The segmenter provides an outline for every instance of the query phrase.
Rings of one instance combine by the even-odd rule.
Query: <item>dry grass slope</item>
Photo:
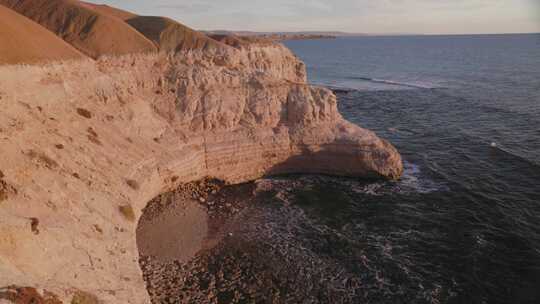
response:
[[[103,13],[103,8],[97,10],[93,9],[87,4],[72,0],[0,0],[0,4],[4,5],[35,21],[56,34],[82,52],[93,58],[97,58],[103,55],[119,55],[133,53],[156,51],[156,47],[140,33],[118,18]]]
[[[138,16],[125,21],[130,25],[149,39],[154,42],[160,51],[173,52],[183,50],[191,50],[198,49],[205,50],[222,48],[226,46],[210,38],[204,34],[194,30],[171,19],[163,17],[142,16]]]
[[[125,54],[157,51],[174,52],[189,50],[198,50],[209,51],[232,47],[239,49],[253,45],[270,44],[270,42],[250,38],[218,35],[214,37],[210,37],[173,20],[165,17],[141,16],[116,8],[106,5],[100,5],[74,0],[0,0],[0,4],[12,9],[22,15],[26,16],[55,34],[80,51],[88,56],[96,59],[104,55],[121,55]],[[47,58],[44,54],[39,54],[41,48],[21,46],[13,49],[9,43],[3,43],[4,51],[26,49],[34,50],[37,54]],[[18,60],[4,60],[8,63],[13,62],[32,62],[23,56]],[[34,35],[23,35],[29,41],[40,40]],[[4,27],[3,32],[13,31],[10,27]],[[69,56],[56,56],[57,59],[69,58]]]
[[[215,40],[233,47],[239,49],[245,46],[246,43],[239,37],[238,37],[231,35],[209,35],[209,37]]]
[[[274,42],[270,39],[267,39],[254,37],[238,36],[233,35],[213,34],[209,34],[208,36],[213,39],[217,41],[233,47],[239,49],[247,47],[251,45],[255,45],[264,46],[270,45]]]
[[[0,64],[8,64],[33,63],[54,60],[67,59],[83,58],[84,56],[74,48],[51,33],[44,28],[25,17],[15,12],[0,5]]]

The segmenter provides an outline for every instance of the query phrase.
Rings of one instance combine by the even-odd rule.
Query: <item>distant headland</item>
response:
[[[323,39],[334,39],[340,37],[346,37],[367,36],[367,34],[359,33],[351,33],[332,31],[310,31],[288,32],[266,32],[244,31],[212,30],[214,31],[203,31],[209,35],[232,35],[246,37],[253,37],[274,40],[274,41],[295,40]]]
[[[421,35],[423,34],[411,33],[393,33],[389,34],[371,33],[356,33],[337,31],[311,31],[281,32],[267,32],[245,31],[217,30],[211,30],[207,31],[200,31],[210,36],[229,36],[246,37],[264,39],[275,41],[296,40],[325,39],[333,39],[347,37],[357,37],[380,36],[402,36]]]

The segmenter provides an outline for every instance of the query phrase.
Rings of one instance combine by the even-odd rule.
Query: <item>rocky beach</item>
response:
[[[336,1],[233,1],[0,0],[0,304],[360,304],[540,304],[540,131],[540,56],[536,1],[500,1],[487,3],[420,1]],[[346,34],[360,31],[379,34]]]
[[[379,284],[369,269],[364,247],[358,244],[351,248],[345,245],[348,241],[345,235],[325,230],[314,232],[309,230],[310,220],[309,211],[300,207],[313,202],[312,196],[319,196],[322,188],[342,181],[333,178],[317,176],[290,177],[272,178],[240,185],[224,185],[216,181],[206,181],[188,184],[170,193],[164,194],[152,201],[143,212],[137,235],[141,257],[140,264],[153,303],[326,303],[334,302],[353,303],[367,299],[377,299],[367,293]],[[185,246],[185,239],[192,236],[181,233],[177,234],[175,246],[183,252],[169,257],[168,250],[161,250],[152,255],[141,249],[156,241],[145,231],[154,227],[143,225],[147,218],[161,218],[162,214],[177,214],[179,209],[187,215],[192,208],[202,208],[206,213],[208,232],[204,241],[196,244],[197,252],[186,259],[185,253],[194,251],[192,246]],[[335,197],[335,204],[344,204],[343,198]],[[187,231],[179,225],[174,231]],[[325,204],[315,205],[319,208],[329,208]],[[162,221],[157,225],[168,225]],[[363,182],[353,182],[359,186]],[[171,230],[168,235],[175,235]]]
[[[209,302],[260,298],[258,286],[274,280],[271,274],[276,270],[258,262],[268,258],[255,255],[244,273],[261,274],[261,279],[237,294],[247,275],[231,281],[213,278],[213,274],[235,275],[244,264],[242,252],[261,251],[247,238],[234,239],[240,234],[236,217],[251,216],[246,213],[244,193],[253,193],[249,186],[231,189],[222,185],[235,185],[253,181],[264,176],[298,173],[312,173],[382,179],[398,179],[403,171],[401,156],[391,144],[373,133],[345,120],[338,111],[336,97],[330,90],[308,85],[305,66],[289,49],[278,43],[263,41],[245,41],[234,37],[218,41],[167,18],[141,16],[111,7],[71,0],[35,1],[0,0],[0,22],[9,23],[0,30],[0,139],[2,143],[0,154],[0,300],[18,303],[143,303],[207,297]],[[278,300],[291,285],[280,280],[269,292]],[[178,290],[180,276],[193,284]],[[197,184],[191,183],[208,179],[220,182]]]

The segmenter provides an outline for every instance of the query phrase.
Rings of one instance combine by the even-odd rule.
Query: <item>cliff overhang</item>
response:
[[[29,286],[46,289],[65,299],[71,299],[74,293],[86,292],[107,303],[145,303],[149,301],[138,264],[139,257],[135,239],[135,229],[142,210],[151,199],[184,183],[210,177],[233,183],[245,182],[269,174],[296,173],[317,173],[365,177],[398,178],[402,172],[401,157],[394,147],[371,132],[344,120],[338,111],[336,98],[328,89],[307,85],[305,65],[282,45],[275,44],[238,49],[230,48],[211,52],[190,51],[173,54],[142,54],[52,63],[44,66],[0,66],[0,142],[0,286]]]

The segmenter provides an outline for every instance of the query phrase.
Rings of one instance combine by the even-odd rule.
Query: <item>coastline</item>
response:
[[[181,184],[210,176],[232,183],[242,183],[269,174],[306,172],[397,179],[402,171],[401,157],[395,148],[369,131],[345,121],[338,112],[335,96],[328,90],[309,86],[305,81],[305,66],[289,51],[281,45],[255,46],[246,49],[230,51],[222,57],[201,52],[181,53],[171,57],[165,54],[133,55],[103,58],[95,62],[88,60],[56,63],[43,66],[0,66],[0,89],[6,105],[4,122],[17,116],[17,125],[2,125],[2,131],[6,136],[1,163],[2,196],[3,223],[0,227],[3,237],[10,241],[0,243],[0,253],[9,263],[3,264],[0,286],[27,286],[44,289],[56,294],[64,301],[69,301],[77,290],[86,292],[107,303],[127,302],[144,303],[148,297],[137,261],[139,256],[135,237],[136,225],[142,210],[152,198]],[[68,259],[73,266],[68,273],[56,270],[63,268]],[[216,104],[212,111],[204,111],[203,104]],[[54,282],[46,279],[51,272],[58,273]],[[179,75],[166,79],[163,75]],[[186,79],[181,75],[195,75]],[[44,201],[36,207],[35,201]]]
[[[212,234],[222,224],[188,201],[181,201],[176,208],[142,222],[147,237],[156,239],[177,227],[186,231],[182,249],[175,248],[175,237],[137,246],[137,227],[143,211],[152,199],[177,187],[208,177],[216,178],[228,184],[242,184],[268,175],[306,173],[388,179],[398,179],[404,170],[401,156],[395,147],[372,132],[345,120],[338,110],[336,96],[328,89],[308,85],[305,64],[284,45],[225,37],[221,43],[168,18],[139,16],[111,8],[75,1],[42,1],[43,7],[37,10],[34,1],[6,1],[14,10],[4,14],[26,15],[16,20],[34,20],[33,27],[58,33],[50,39],[57,45],[77,49],[86,56],[79,60],[42,61],[33,65],[26,64],[29,57],[14,58],[0,68],[0,98],[4,107],[0,114],[0,131],[3,141],[0,162],[0,298],[24,297],[26,292],[45,291],[64,303],[79,302],[85,299],[100,303],[149,303],[149,297],[138,261],[141,254],[160,254],[161,261],[188,260],[203,247],[214,248],[221,239],[220,233]],[[71,29],[84,26],[84,35]],[[66,23],[47,22],[64,18]],[[0,37],[9,41],[16,34]],[[214,238],[204,238],[207,230]]]
[[[385,35],[351,34],[340,32],[199,32],[169,17],[144,16],[87,0],[0,0],[0,249],[0,304],[110,304],[381,303],[449,304],[454,303],[539,303],[540,253],[540,205],[540,106],[538,93],[540,74],[539,34],[426,35],[402,32]],[[309,14],[316,19],[310,26],[350,28],[346,20],[316,16],[333,5],[304,4],[284,5],[299,16],[279,15],[276,20],[252,20],[250,27],[302,28]],[[241,4],[223,3],[225,14],[239,4],[243,13],[273,13],[266,9],[256,12]],[[220,4],[207,6],[203,3],[182,12],[214,11]],[[243,15],[232,15],[234,27],[241,27]],[[208,20],[185,17],[202,27]],[[370,29],[384,25],[377,22],[356,28]],[[495,21],[493,29],[513,29]],[[215,14],[211,24],[227,21]],[[439,21],[430,31],[447,26]]]
[[[241,185],[227,185],[215,180],[205,180],[184,185],[178,189],[154,198],[142,215],[143,226],[139,225],[137,238],[140,247],[147,242],[156,242],[145,233],[144,221],[147,217],[160,216],[154,212],[158,205],[162,213],[176,212],[179,203],[188,202],[206,210],[209,230],[204,242],[198,246],[198,250],[185,260],[184,252],[193,249],[184,247],[183,252],[176,257],[165,259],[155,255],[146,255],[141,251],[140,264],[149,293],[153,303],[229,303],[274,302],[283,303],[340,301],[340,303],[356,303],[367,290],[355,272],[356,266],[344,264],[337,257],[350,259],[359,258],[363,249],[357,248],[352,251],[339,243],[347,242],[345,237],[330,231],[318,236],[318,232],[300,229],[303,225],[314,225],[311,208],[339,208],[346,201],[335,201],[336,206],[328,206],[327,202],[314,203],[311,196],[320,196],[321,187],[331,186],[349,180],[318,176],[293,176],[262,179]],[[173,233],[178,236],[177,244],[183,244],[192,231],[180,227]],[[319,250],[326,241],[329,252]],[[364,283],[376,279],[364,278]],[[189,208],[184,205],[183,209],[187,214]],[[316,231],[322,227],[313,226]],[[169,234],[161,238],[170,238]]]

